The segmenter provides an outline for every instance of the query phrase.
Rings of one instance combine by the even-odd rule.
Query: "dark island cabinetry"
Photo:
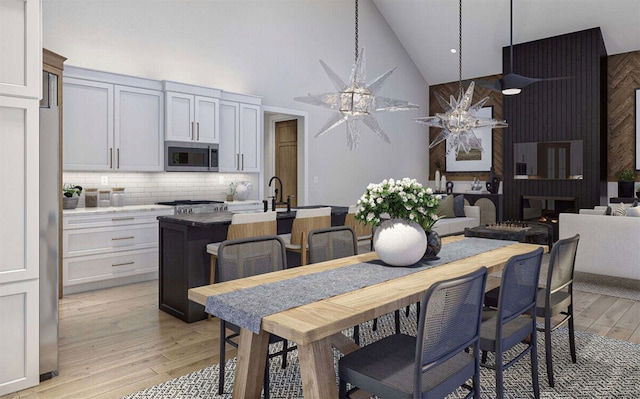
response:
[[[190,214],[159,217],[159,308],[164,311],[186,322],[194,322],[207,318],[203,306],[188,300],[188,289],[209,284],[210,256],[206,250],[207,244],[226,240],[228,227],[231,221],[232,214],[228,212],[206,214]],[[277,215],[277,228],[278,234],[290,233],[295,214],[294,210],[290,212],[284,212]],[[343,225],[348,207],[332,207],[332,226]]]
[[[213,227],[200,227],[160,221],[159,297],[160,309],[187,322],[193,322],[206,318],[203,306],[187,300],[187,290],[191,288],[209,284],[209,255],[206,250],[206,244],[226,239],[227,225],[220,224]]]

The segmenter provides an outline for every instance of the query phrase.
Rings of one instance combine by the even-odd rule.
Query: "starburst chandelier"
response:
[[[477,113],[490,98],[486,97],[471,106],[475,83],[471,81],[465,93],[462,84],[462,0],[459,0],[459,47],[458,51],[459,59],[459,95],[457,100],[451,95],[448,104],[442,96],[435,92],[435,96],[439,103],[444,108],[444,113],[438,113],[434,116],[413,119],[417,122],[443,129],[430,145],[429,149],[447,140],[446,155],[455,150],[456,157],[461,149],[467,153],[473,149],[483,151],[481,143],[475,134],[474,129],[487,127],[494,128],[503,128],[509,125],[503,120],[498,120],[476,116]]]
[[[407,101],[377,96],[375,95],[384,82],[393,72],[396,68],[391,69],[369,83],[366,83],[365,62],[365,53],[364,48],[358,52],[358,0],[355,0],[355,60],[348,82],[344,82],[327,64],[320,60],[321,64],[334,86],[337,92],[316,94],[303,97],[295,97],[294,100],[338,111],[339,112],[331,117],[314,137],[318,137],[346,122],[347,126],[347,145],[352,150],[356,149],[359,143],[360,133],[360,128],[358,121],[362,122],[387,143],[390,143],[390,139],[372,115],[376,112],[384,112],[401,111],[419,108],[418,106]]]

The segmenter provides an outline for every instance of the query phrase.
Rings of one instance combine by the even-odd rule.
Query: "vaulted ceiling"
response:
[[[596,27],[601,27],[608,55],[640,50],[640,0],[513,0],[513,43],[517,44]],[[444,83],[458,80],[458,54],[452,54],[450,50],[458,47],[459,7],[458,0],[372,0],[375,4],[410,56],[429,85]],[[502,46],[508,46],[510,41],[509,0],[463,0],[462,79],[502,73]]]

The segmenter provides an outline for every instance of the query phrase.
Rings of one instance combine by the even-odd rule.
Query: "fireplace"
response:
[[[553,226],[554,243],[558,238],[558,219],[560,213],[576,213],[576,197],[546,196],[520,196],[520,220],[525,221],[534,221],[549,224]]]

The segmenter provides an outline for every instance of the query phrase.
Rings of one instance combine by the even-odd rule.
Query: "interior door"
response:
[[[291,194],[291,206],[297,206],[297,119],[275,123],[275,163],[276,165],[275,174],[282,179],[283,187],[283,200],[286,200],[287,196]]]

